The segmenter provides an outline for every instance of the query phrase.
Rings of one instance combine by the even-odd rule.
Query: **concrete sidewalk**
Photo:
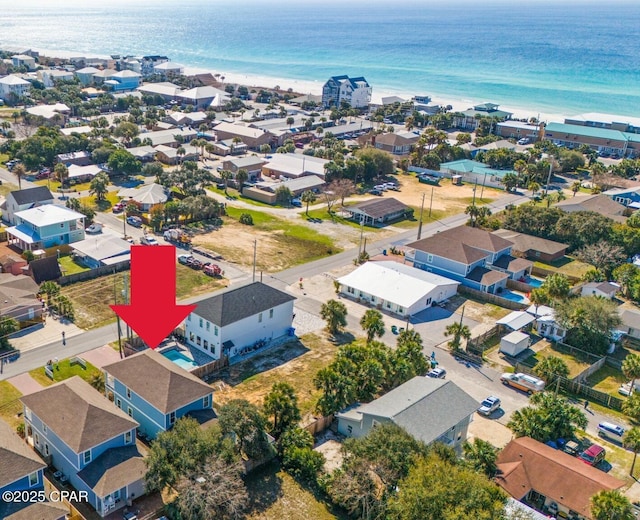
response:
[[[25,352],[38,347],[58,341],[62,347],[62,333],[64,330],[66,339],[82,334],[84,331],[70,322],[66,321],[55,320],[48,315],[44,324],[28,328],[12,334],[9,338],[11,345],[22,352]]]
[[[101,347],[88,351],[81,355],[82,358],[98,368],[101,368],[107,365],[118,361],[121,359],[119,353],[108,344]]]
[[[14,386],[17,389],[24,395],[28,395],[36,392],[44,388],[40,383],[33,379],[29,373],[23,373],[8,380],[8,382]]]

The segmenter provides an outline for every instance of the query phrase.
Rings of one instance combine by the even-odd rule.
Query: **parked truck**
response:
[[[519,389],[530,394],[543,391],[546,383],[542,380],[530,375],[522,373],[503,373],[500,379],[503,384]]]
[[[169,242],[173,243],[179,246],[188,246],[191,242],[190,237],[183,231],[179,229],[170,229],[165,231],[163,235],[165,240]]]
[[[217,264],[213,264],[209,263],[204,266],[203,272],[207,275],[214,277],[221,277],[223,273],[221,268]]]

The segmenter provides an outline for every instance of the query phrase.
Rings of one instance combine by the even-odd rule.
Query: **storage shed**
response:
[[[530,343],[530,339],[529,335],[518,331],[514,331],[502,338],[500,344],[500,352],[510,356],[516,356],[528,348]]]

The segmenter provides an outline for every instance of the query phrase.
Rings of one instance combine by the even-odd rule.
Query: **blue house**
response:
[[[113,511],[123,507],[130,501],[144,493],[144,478],[146,466],[136,444],[136,422],[83,380],[76,376],[21,398],[24,408],[25,430],[28,439],[49,465],[56,469],[62,482],[67,481],[77,490],[87,492],[89,504],[103,517]]]
[[[0,496],[6,491],[39,491],[44,490],[44,470],[47,466],[43,461],[4,421],[0,420]],[[59,504],[46,501],[38,503],[21,502],[17,501],[9,503],[0,500],[0,518],[7,520],[29,519],[58,520],[64,520],[69,510]]]
[[[197,418],[213,418],[213,393],[211,387],[155,350],[149,349],[104,367],[107,396],[113,395],[116,406],[140,423],[140,432],[153,439],[160,432],[168,430],[172,427],[176,420],[188,414]]]
[[[85,216],[68,208],[52,204],[47,204],[16,212],[14,216],[16,225],[6,229],[8,236],[9,244],[17,246],[21,250],[31,250],[44,249],[64,244],[69,244],[85,239],[84,222]]]
[[[141,75],[131,70],[123,70],[114,74],[107,80],[104,83],[110,87],[114,91],[124,91],[137,89],[140,84]]]
[[[619,188],[607,190],[603,194],[608,196],[618,203],[635,210],[640,209],[640,187],[634,187],[632,188]]]
[[[511,278],[517,280],[526,277],[532,268],[532,262],[511,256],[512,242],[484,230],[467,226],[461,226],[440,232],[430,237],[408,244],[405,258],[418,268],[453,279],[468,287],[493,294],[501,292],[506,286],[507,279]]]

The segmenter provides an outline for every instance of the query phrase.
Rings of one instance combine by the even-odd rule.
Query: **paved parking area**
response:
[[[36,392],[42,389],[42,385],[33,379],[29,373],[24,373],[7,380],[11,384],[24,395],[28,395]]]
[[[60,347],[63,348],[62,341],[62,331],[67,339],[85,332],[72,323],[73,322],[57,320],[47,316],[44,324],[27,328],[13,334],[9,337],[11,345],[22,352],[24,352],[56,341],[60,341]]]

